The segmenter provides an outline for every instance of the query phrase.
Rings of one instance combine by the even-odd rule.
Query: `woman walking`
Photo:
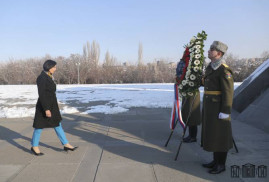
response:
[[[79,147],[74,147],[70,145],[66,137],[61,124],[62,117],[61,117],[57,101],[56,94],[56,85],[53,80],[53,74],[56,70],[56,62],[52,60],[47,60],[43,65],[43,70],[37,79],[38,94],[39,96],[36,106],[36,110],[34,120],[33,127],[35,128],[34,131],[31,144],[32,144],[31,150],[35,155],[39,156],[44,154],[40,152],[39,146],[39,142],[41,134],[43,128],[54,128],[55,131],[63,146],[65,151],[74,151]]]

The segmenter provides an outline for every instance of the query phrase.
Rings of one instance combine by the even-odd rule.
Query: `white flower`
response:
[[[193,52],[193,49],[195,48],[190,48],[189,51],[192,52]]]
[[[182,92],[182,96],[186,96],[186,93],[184,92]]]
[[[187,77],[188,76],[192,73],[191,72],[189,69],[186,73]]]
[[[181,83],[179,86],[179,89],[182,89],[183,87],[183,85]]]
[[[198,59],[202,56],[200,54],[196,54],[195,57],[197,59]]]
[[[186,79],[185,81],[184,79],[182,82],[182,85],[186,85],[187,83]]]
[[[199,65],[200,63],[200,61],[199,60],[195,60],[194,63],[195,65]]]
[[[196,76],[192,74],[191,73],[190,78],[191,80],[195,80],[196,78]]]
[[[189,75],[185,75],[186,80],[190,79],[189,78]]]
[[[190,96],[193,96],[193,93],[192,92],[188,92],[189,97]]]
[[[201,41],[197,41],[197,42],[194,43],[196,44],[201,44]]]
[[[200,53],[200,50],[198,49],[194,52],[196,53]]]
[[[199,67],[194,67],[193,69],[196,73],[199,69]]]
[[[194,46],[197,48],[195,49],[200,49],[202,47],[199,45]]]
[[[193,42],[197,39],[194,37],[192,37],[190,41],[191,42]]]
[[[189,84],[189,86],[193,87],[194,85],[194,83],[190,81]]]

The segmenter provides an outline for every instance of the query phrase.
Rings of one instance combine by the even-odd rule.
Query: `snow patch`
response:
[[[168,84],[110,84],[88,85],[57,85],[57,90],[56,94],[59,103],[62,107],[61,112],[62,114],[83,113],[81,114],[97,113],[114,114],[128,111],[132,107],[162,108],[172,108],[174,93],[173,83]],[[0,118],[11,118],[34,117],[35,111],[35,105],[38,98],[37,88],[36,85],[0,85]],[[201,98],[201,102],[203,98],[203,87],[200,88]],[[235,88],[241,84],[239,83],[235,83]],[[68,103],[76,103],[73,105]],[[82,109],[85,112],[81,112]]]

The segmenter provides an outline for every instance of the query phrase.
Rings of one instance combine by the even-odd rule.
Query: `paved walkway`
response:
[[[235,153],[234,149],[230,150],[225,172],[218,175],[214,175],[208,174],[206,169],[201,166],[201,163],[211,161],[212,154],[202,150],[199,145],[200,142],[188,144],[183,143],[178,160],[174,161],[175,154],[182,134],[182,129],[178,126],[167,148],[164,147],[165,142],[168,137],[170,132],[169,127],[170,109],[159,109],[133,108],[128,112],[115,115],[94,114],[88,115],[63,115],[63,127],[69,140],[72,145],[79,146],[78,151],[65,153],[53,129],[46,129],[42,132],[40,147],[41,151],[46,154],[43,156],[34,156],[30,150],[30,142],[33,130],[32,125],[32,118],[14,119],[0,119],[0,182],[10,181],[15,182],[30,182],[34,181],[41,182],[64,182],[68,181],[79,182],[163,182],[196,181],[269,181],[268,177],[264,178],[257,177],[261,173],[256,173],[254,178],[249,178],[243,177],[242,165],[249,163],[255,165],[255,169],[262,165],[269,167],[269,135],[261,130],[237,121],[233,121],[233,128],[234,138],[239,149],[239,153]],[[231,167],[233,164],[240,167],[238,178],[231,177]],[[200,127],[198,135],[200,140]]]

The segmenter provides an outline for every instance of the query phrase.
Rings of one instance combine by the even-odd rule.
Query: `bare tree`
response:
[[[86,45],[83,46],[83,56],[82,63],[84,60],[84,69],[88,69],[86,74],[88,75],[86,81],[85,79],[85,83],[99,83],[99,70],[98,68],[99,64],[100,52],[100,48],[99,44],[95,41],[94,40],[91,44],[88,40],[86,44]]]
[[[39,58],[33,58],[18,60],[11,59],[7,62],[0,62],[0,84],[35,84],[37,77],[43,69],[42,66],[44,62],[48,59],[56,60],[58,69],[54,76],[57,83],[64,84],[73,84],[77,83],[79,74],[81,84],[98,83],[165,83],[174,81],[175,69],[175,62],[172,62],[168,59],[163,58],[157,59],[153,62],[146,64],[143,63],[143,48],[142,43],[139,43],[138,54],[138,64],[134,63],[125,63],[121,65],[114,56],[111,55],[108,50],[105,54],[105,57],[103,65],[99,65],[100,48],[98,43],[94,41],[92,43],[88,42],[83,46],[83,54],[72,54],[66,58],[61,56],[55,57],[55,58],[47,54],[43,57]],[[269,51],[264,51],[261,55],[262,58],[240,59],[231,53],[225,55],[226,62],[234,72],[234,77],[235,81],[242,81],[254,71],[259,66],[266,60],[269,58]],[[75,63],[80,63],[79,65]]]
[[[96,68],[97,67],[99,63],[100,51],[100,47],[98,43],[95,42],[97,41],[93,41],[91,47],[91,49],[90,56],[93,62],[93,64]]]
[[[116,58],[110,55],[109,51],[107,51],[105,57],[104,63],[103,65],[102,74],[103,78],[101,79],[106,83],[119,83],[121,78],[121,74],[123,69],[124,68],[117,64],[117,62]]]
[[[139,66],[143,65],[143,47],[142,43],[139,43],[138,56],[138,64]]]
[[[269,59],[269,51],[264,51],[261,55],[261,57],[264,61],[268,59]]]
[[[109,51],[106,52],[106,53],[104,62],[103,67],[116,66],[116,58],[112,56],[111,57]]]

